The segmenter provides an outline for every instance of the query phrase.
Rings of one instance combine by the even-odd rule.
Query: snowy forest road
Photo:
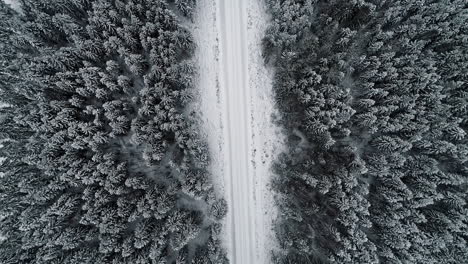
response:
[[[245,0],[231,1],[220,1],[219,12],[221,38],[220,42],[223,84],[225,99],[224,113],[225,119],[225,148],[226,166],[225,176],[229,182],[230,189],[226,189],[230,194],[229,205],[231,212],[229,221],[231,221],[231,263],[256,263],[255,258],[256,244],[254,214],[254,182],[249,172],[250,162],[250,134],[250,101],[248,68],[247,18]]]
[[[196,57],[200,73],[198,83],[200,96],[198,104],[193,109],[199,109],[200,117],[209,146],[211,160],[210,164],[214,182],[220,194],[225,197],[228,207],[223,227],[224,241],[230,263],[237,264],[270,264],[270,251],[276,246],[274,234],[272,230],[272,222],[276,215],[276,209],[269,186],[272,162],[281,150],[282,138],[281,133],[272,120],[277,111],[274,107],[272,88],[272,72],[265,67],[262,55],[261,41],[268,24],[266,10],[262,0],[199,0],[195,26],[192,30],[198,47]]]

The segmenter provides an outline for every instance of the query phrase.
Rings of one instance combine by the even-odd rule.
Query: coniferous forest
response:
[[[216,190],[213,178],[222,178],[210,172],[212,157],[196,115],[188,107],[197,99],[195,51],[198,47],[187,25],[193,23],[198,0],[19,0],[21,12],[0,1],[0,264],[67,264],[225,263],[256,264],[230,261],[223,239],[223,226],[229,207],[222,193]],[[274,161],[271,189],[279,213],[273,227],[278,245],[271,249],[271,263],[305,264],[310,263],[468,264],[468,2],[463,0],[265,0],[270,21],[262,42],[264,64],[273,69],[274,102],[280,113],[277,123],[285,133],[285,149]]]
[[[0,245],[0,262],[5,264],[16,263],[177,263],[225,263],[225,255],[218,242],[220,229],[219,221],[225,212],[224,202],[214,194],[206,169],[208,159],[204,143],[198,135],[196,125],[184,111],[184,106],[191,98],[193,65],[190,59],[194,46],[189,32],[177,23],[176,14],[190,18],[194,2],[189,0],[172,2],[143,0],[123,1],[89,0],[26,0],[21,2],[24,15],[18,17],[1,1],[1,61],[2,69],[0,73],[1,100],[11,106],[1,109],[1,156],[7,157],[1,167],[2,173],[0,189],[1,218],[0,232],[8,239]]]
[[[274,88],[284,124],[289,130],[286,152],[281,155],[276,164],[275,190],[282,215],[276,228],[281,249],[275,255],[276,263],[467,263],[468,259],[468,166],[468,70],[468,2],[455,0],[441,1],[374,1],[268,0],[273,19],[264,41],[266,58],[277,71]]]

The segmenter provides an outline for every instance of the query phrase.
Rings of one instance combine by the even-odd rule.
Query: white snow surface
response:
[[[199,0],[197,14],[192,32],[198,47],[196,57],[199,69],[198,88],[199,101],[192,106],[199,113],[205,136],[208,140],[211,159],[211,170],[217,190],[225,197],[228,205],[228,212],[224,224],[225,244],[230,262],[236,264],[262,264],[271,262],[270,252],[276,245],[272,224],[277,214],[269,184],[272,173],[270,165],[282,148],[283,137],[281,131],[272,123],[277,110],[274,107],[272,87],[272,70],[265,67],[261,54],[261,42],[268,20],[262,0]]]
[[[22,12],[21,6],[19,1],[17,0],[3,0],[6,4],[10,5],[10,7],[20,13]]]

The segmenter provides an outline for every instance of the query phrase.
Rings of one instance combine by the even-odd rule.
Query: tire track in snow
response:
[[[261,40],[268,23],[265,8],[261,0],[199,0],[196,22],[192,30],[198,45],[197,56],[200,73],[198,85],[200,94],[199,105],[193,107],[200,110],[201,120],[208,140],[211,157],[211,170],[217,190],[224,195],[228,204],[228,210],[224,225],[225,244],[230,262],[234,264],[270,264],[270,250],[275,247],[275,237],[271,228],[276,211],[269,186],[271,161],[275,158],[282,140],[278,129],[273,125],[272,116],[275,112],[271,85],[272,73],[265,68],[261,52]]]
[[[255,263],[255,247],[254,215],[253,186],[249,172],[250,154],[250,107],[248,69],[247,42],[246,38],[247,22],[245,0],[231,1],[233,0],[220,1],[219,11],[221,38],[221,61],[223,70],[222,91],[224,95],[226,123],[225,128],[225,137],[226,170],[225,177],[230,186],[230,194],[229,205],[231,213],[230,221],[231,231],[231,263]]]

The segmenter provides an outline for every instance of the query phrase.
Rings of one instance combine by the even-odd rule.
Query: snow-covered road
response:
[[[218,189],[226,199],[229,206],[224,228],[226,236],[225,244],[230,262],[236,264],[261,264],[270,263],[270,251],[275,245],[271,224],[276,214],[276,210],[268,186],[271,173],[271,162],[280,150],[282,139],[280,131],[273,124],[272,117],[275,112],[271,87],[271,72],[264,67],[261,55],[261,39],[267,24],[267,19],[261,0],[199,0],[195,26],[192,31],[198,46],[196,57],[199,68],[199,105],[197,105],[209,144],[212,160],[212,173]]]
[[[219,10],[222,76],[221,85],[225,97],[224,113],[225,119],[224,134],[226,135],[225,144],[226,169],[225,173],[227,186],[226,191],[230,193],[231,228],[232,250],[231,263],[255,263],[256,242],[255,221],[254,217],[255,211],[255,203],[253,198],[254,190],[254,182],[250,172],[251,134],[250,122],[251,118],[249,80],[248,69],[247,19],[245,0],[229,0],[220,2]]]

